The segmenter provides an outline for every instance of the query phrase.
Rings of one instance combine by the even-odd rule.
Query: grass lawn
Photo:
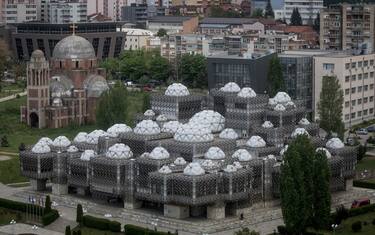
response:
[[[79,227],[79,226],[75,228],[74,227],[73,231],[78,231],[80,229],[82,235],[124,235],[124,233],[115,233],[115,232],[99,230],[91,228],[85,227]]]
[[[4,82],[0,82],[1,89],[0,94],[0,98],[12,95],[18,93],[23,92],[25,88],[24,89],[24,85],[20,82],[13,84],[6,83]]]
[[[2,161],[0,161],[0,182],[6,184],[12,183],[23,182],[28,181],[28,180],[20,175],[20,169],[18,156],[12,156],[10,160]]]
[[[361,161],[357,163],[356,170],[359,171],[366,170],[364,169],[370,170],[375,169],[375,157],[367,156],[365,157],[364,157]]]
[[[11,220],[15,220],[17,223],[22,222],[24,222],[23,215],[23,213],[3,208],[0,207],[0,225],[7,225],[9,224]]]

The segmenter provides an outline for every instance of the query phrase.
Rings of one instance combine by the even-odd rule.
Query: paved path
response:
[[[17,97],[17,94],[14,94],[12,95],[1,98],[0,99],[0,103],[3,102],[14,99]],[[19,96],[24,96],[28,93],[26,92],[25,92],[18,93]]]
[[[18,223],[14,225],[9,225],[1,226],[0,229],[0,235],[1,233],[6,234],[29,234],[48,235],[63,235],[64,233],[52,231],[45,228],[42,228],[38,227],[37,229],[33,229],[31,225]]]

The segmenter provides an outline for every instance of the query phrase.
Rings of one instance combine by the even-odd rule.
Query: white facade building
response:
[[[291,17],[293,10],[293,9],[297,8],[301,16],[303,24],[312,24],[317,16],[317,15],[323,7],[324,8],[323,4],[323,0],[285,0],[284,5],[283,12],[278,10],[276,16],[275,14],[276,19],[279,18],[284,18],[289,25],[291,18]]]
[[[123,28],[121,31],[126,32],[126,36],[124,50],[134,50],[147,49],[150,41],[150,39],[154,38],[154,36],[152,32],[147,30],[139,29],[127,28]],[[159,46],[160,44],[160,38],[159,40]]]
[[[20,23],[30,21],[36,21],[40,19],[40,1],[36,0],[5,0],[5,4],[4,1],[2,5],[3,7],[3,17],[2,17],[5,23],[9,24],[10,23]]]
[[[50,2],[48,8],[48,21],[51,23],[59,24],[60,23],[81,22],[86,22],[87,20],[87,2],[71,2],[61,1],[57,1],[55,2]]]

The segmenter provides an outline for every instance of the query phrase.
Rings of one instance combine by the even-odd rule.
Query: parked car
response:
[[[368,132],[365,128],[361,128],[359,129],[355,132],[359,135],[367,135],[368,133]]]
[[[375,132],[375,125],[374,125],[367,127],[367,131],[370,132]]]
[[[363,206],[371,204],[370,203],[370,199],[368,198],[361,198],[363,199],[358,199],[353,201],[351,207],[352,208],[358,208]]]

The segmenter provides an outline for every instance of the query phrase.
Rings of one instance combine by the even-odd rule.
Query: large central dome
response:
[[[53,52],[53,58],[56,59],[96,59],[95,51],[92,45],[89,41],[82,37],[74,35],[72,35],[64,38],[56,44],[56,45]]]

